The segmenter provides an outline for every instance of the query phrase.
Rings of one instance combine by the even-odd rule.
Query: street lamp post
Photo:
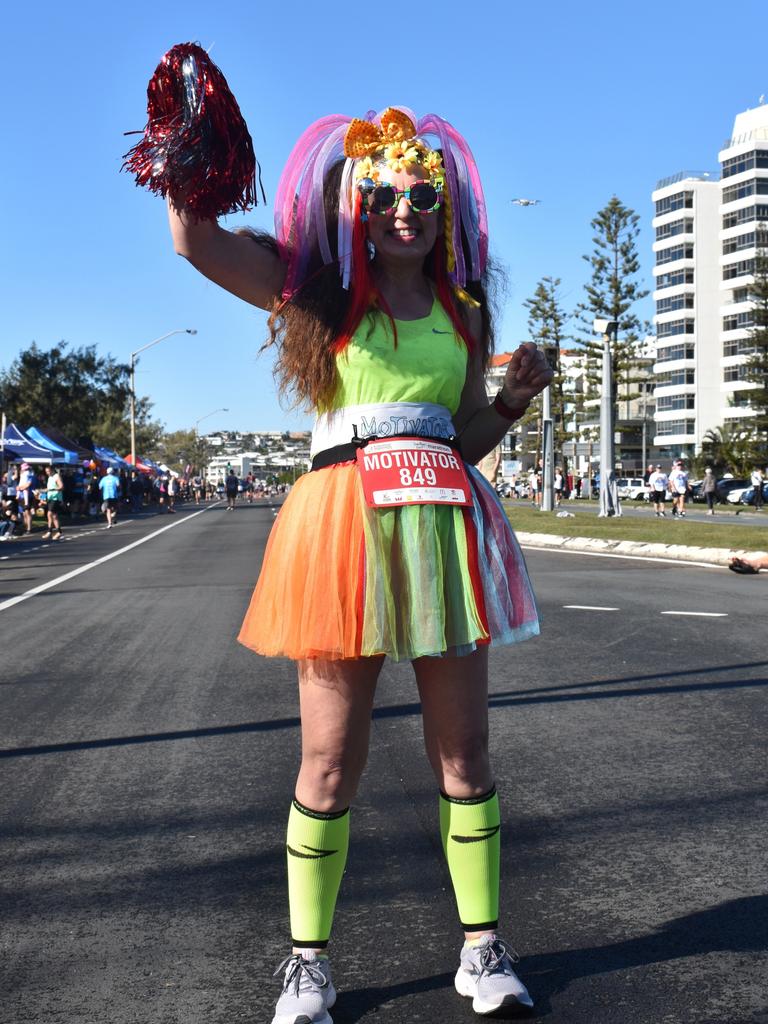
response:
[[[602,517],[622,515],[618,497],[615,470],[614,428],[612,382],[612,358],[611,343],[617,339],[618,322],[600,318],[593,321],[594,330],[603,337],[602,382],[600,417],[600,507],[598,515]]]
[[[228,412],[229,408],[224,407],[213,410],[211,413],[206,414],[195,421],[195,425],[194,430],[196,436],[199,436],[199,430],[198,430],[200,422],[220,412]]]
[[[136,465],[135,420],[136,397],[135,394],[135,368],[137,360],[136,357],[143,352],[169,337],[176,334],[185,333],[192,335],[198,334],[196,329],[176,329],[167,333],[135,351],[131,352],[130,357],[130,417],[131,439],[131,458],[134,469]]]
[[[547,385],[543,392],[542,423],[542,442],[543,462],[541,511],[552,511],[554,504],[553,442],[553,423],[551,405],[551,385]]]
[[[199,418],[195,422],[194,429],[196,440],[199,440],[199,424],[204,420],[220,412],[227,412],[230,410],[225,407],[221,407]],[[207,458],[205,461],[205,466],[199,466],[200,470],[204,479],[207,479]],[[196,446],[196,457],[199,454]]]

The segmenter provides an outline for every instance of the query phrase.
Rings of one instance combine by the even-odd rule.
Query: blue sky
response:
[[[90,3],[14,5],[4,19],[3,214],[0,320],[0,368],[34,340],[45,349],[64,339],[74,346],[93,345],[127,363],[131,351],[176,328],[197,328],[197,337],[173,336],[141,357],[136,388],[154,401],[154,414],[171,429],[187,428],[219,406],[230,410],[207,419],[201,429],[295,429],[309,425],[309,417],[282,409],[273,391],[271,354],[259,355],[267,316],[205,282],[170,247],[162,202],[119,173],[122,155],[132,143],[122,132],[143,128],[146,118],[146,83],[162,54],[176,42],[199,40],[223,70],[249,123],[270,203],[291,145],[310,122],[327,113],[358,115],[396,103],[441,114],[456,125],[473,147],[487,194],[492,250],[509,275],[499,347],[510,348],[526,336],[525,300],[545,274],[562,278],[562,303],[569,309],[580,300],[589,269],[581,257],[591,249],[590,219],[615,194],[643,218],[640,246],[644,278],[651,285],[651,191],[658,179],[682,169],[717,171],[717,152],[730,133],[734,116],[768,93],[768,74],[745,47],[750,38],[763,38],[768,18],[763,4],[742,1],[730,15],[652,0],[643,4],[553,2],[521,6],[495,3],[321,4],[204,3],[174,0],[159,5]],[[271,227],[270,205],[226,221]],[[542,205],[524,209],[509,203],[516,196],[539,198]],[[653,315],[649,298],[640,314]]]

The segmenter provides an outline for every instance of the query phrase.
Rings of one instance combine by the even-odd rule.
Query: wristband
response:
[[[519,419],[527,409],[528,405],[520,407],[513,407],[507,404],[502,397],[503,386],[496,395],[492,404],[496,412],[502,417],[508,420],[513,421]]]

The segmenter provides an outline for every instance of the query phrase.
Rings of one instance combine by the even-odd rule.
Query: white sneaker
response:
[[[328,1010],[336,1002],[336,994],[332,981],[328,959],[319,959],[314,951],[307,950],[302,954],[293,954],[282,961],[275,972],[274,977],[285,971],[282,992],[277,1002],[272,1024],[334,1024]]]
[[[460,995],[473,999],[473,1011],[480,1015],[490,1014],[502,1008],[532,1009],[533,1002],[526,988],[511,968],[520,959],[510,945],[493,934],[482,938],[478,945],[472,946],[465,944],[461,952],[459,969],[455,977],[455,988]]]

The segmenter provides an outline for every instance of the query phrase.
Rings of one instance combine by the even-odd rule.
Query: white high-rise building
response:
[[[655,255],[654,277],[655,325],[657,353],[654,368],[655,426],[653,444],[659,448],[661,456],[691,455],[699,451],[705,432],[721,423],[719,339],[720,275],[718,244],[720,189],[716,174],[682,172],[659,182],[652,195],[655,206],[653,251]]]
[[[683,172],[659,182],[652,196],[655,206],[654,229],[655,325],[658,353],[654,368],[656,405],[654,442],[667,455],[698,453],[708,430],[733,423],[748,422],[753,413],[749,399],[755,385],[744,380],[744,367],[752,348],[753,304],[749,296],[758,248],[768,248],[768,104],[737,114],[731,138],[720,152],[721,175]]]
[[[743,380],[744,366],[752,349],[750,330],[753,324],[752,303],[749,299],[749,286],[753,282],[757,248],[768,248],[768,105],[762,105],[736,115],[732,136],[719,155],[721,167],[720,285],[720,347],[718,363],[721,371],[719,422],[729,424],[742,422],[753,414],[748,395],[755,385]]]

